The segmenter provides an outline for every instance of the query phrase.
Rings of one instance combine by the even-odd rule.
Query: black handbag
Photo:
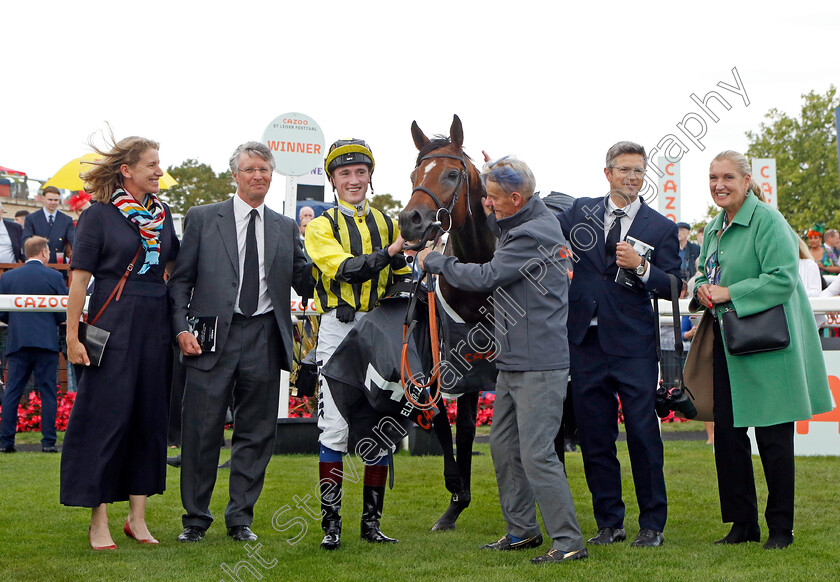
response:
[[[85,347],[91,366],[100,366],[103,357],[105,348],[111,332],[94,325],[98,320],[112,299],[119,300],[127,279],[132,270],[142,248],[142,244],[119,281],[95,317],[90,322],[79,322],[78,337],[80,343]]]
[[[749,316],[739,317],[735,310],[726,310],[722,316],[722,330],[727,350],[732,355],[745,355],[780,350],[790,346],[790,335],[783,304],[766,310]]]

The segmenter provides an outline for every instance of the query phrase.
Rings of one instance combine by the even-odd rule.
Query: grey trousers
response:
[[[498,371],[493,422],[490,439],[492,456],[499,492],[501,508],[509,533],[518,537],[527,538],[540,533],[535,504],[539,506],[548,536],[553,539],[552,548],[566,552],[582,549],[584,546],[564,468],[555,451],[554,442],[561,425],[569,369],[547,371],[519,372]]]
[[[182,458],[180,487],[182,503],[186,511],[182,518],[183,526],[209,527],[213,520],[209,507],[216,479],[226,411],[231,398],[234,421],[229,482],[229,501],[225,511],[225,526],[251,525],[255,505],[263,487],[265,472],[273,451],[276,431],[280,375],[279,355],[283,349],[282,338],[273,313],[247,319],[235,315],[217,365],[208,372],[187,366],[182,413]]]

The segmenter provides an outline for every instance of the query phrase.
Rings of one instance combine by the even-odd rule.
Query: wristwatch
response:
[[[635,272],[638,276],[643,276],[646,271],[646,262],[644,258],[642,258],[640,265],[636,267]]]

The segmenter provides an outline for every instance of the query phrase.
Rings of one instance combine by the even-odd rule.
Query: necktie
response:
[[[256,218],[258,214],[256,209],[250,210],[250,218],[247,230],[245,254],[241,289],[240,294],[239,306],[244,315],[250,316],[253,315],[257,308],[260,278],[259,275],[259,261],[256,237]]]
[[[615,260],[616,250],[616,246],[620,239],[621,226],[620,219],[627,214],[621,209],[616,209],[611,212],[615,218],[609,231],[606,238],[606,254],[609,264],[612,264]]]
[[[54,223],[54,217],[51,215],[49,215],[48,218],[49,227],[52,228]]]

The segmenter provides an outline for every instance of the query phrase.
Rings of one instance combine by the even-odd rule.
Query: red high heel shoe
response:
[[[134,539],[138,542],[142,544],[159,544],[158,540],[152,537],[147,539],[140,539],[135,536],[132,531],[129,525],[128,519],[127,517],[124,526],[124,533],[129,537]],[[116,546],[113,547],[116,549]]]
[[[91,534],[91,529],[89,526],[89,540],[92,550],[96,551],[105,550],[116,550],[117,548],[116,544],[113,544],[105,546],[95,546],[92,541]]]

